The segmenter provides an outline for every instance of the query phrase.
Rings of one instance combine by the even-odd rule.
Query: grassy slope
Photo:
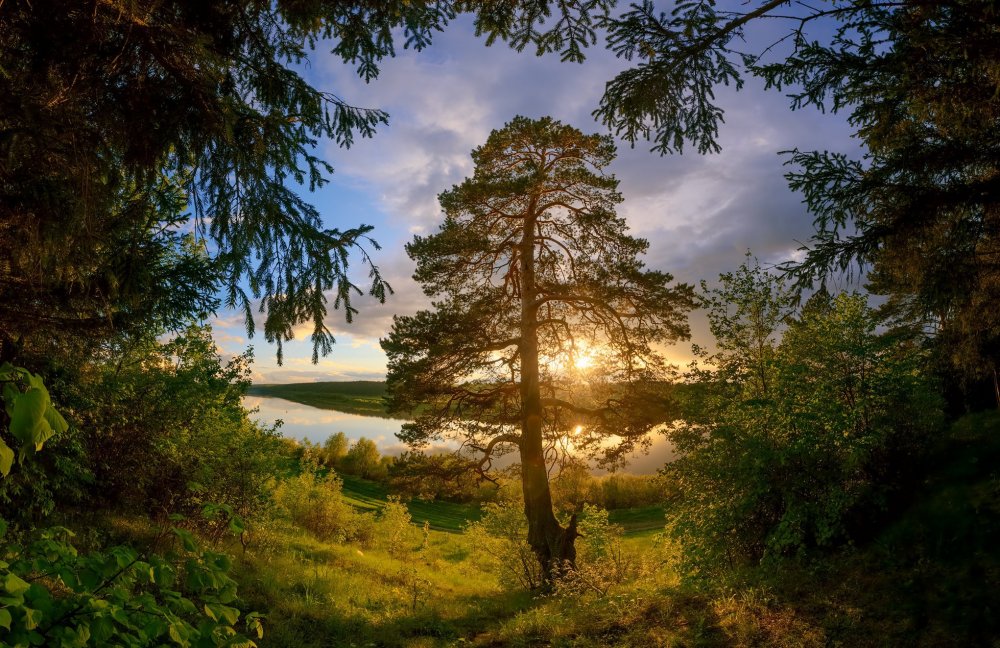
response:
[[[473,504],[464,504],[441,501],[429,501],[414,499],[406,503],[415,524],[420,525],[427,521],[433,530],[451,532],[460,532],[466,522],[480,519],[480,508]],[[643,536],[652,535],[661,531],[664,525],[664,508],[656,506],[615,510],[609,512],[610,522],[623,526],[626,535]],[[346,501],[357,508],[364,510],[380,510],[385,502],[389,494],[386,486],[350,475],[340,475],[343,481],[343,495]]]
[[[327,382],[284,384],[267,384],[251,385],[247,395],[279,398],[322,409],[327,409],[367,416],[394,418],[399,416],[390,416],[386,410],[384,398],[386,387],[384,381],[356,381],[352,382]]]
[[[377,549],[363,551],[350,545],[325,544],[300,535],[285,537],[283,551],[268,559],[252,558],[239,582],[249,607],[270,613],[270,631],[262,646],[372,645],[377,646],[838,646],[943,646],[998,645],[1000,596],[1000,415],[992,413],[963,419],[937,452],[930,471],[908,506],[869,541],[856,549],[807,564],[791,562],[757,568],[699,588],[680,586],[670,572],[668,558],[646,534],[631,534],[626,540],[626,553],[652,566],[641,579],[616,587],[606,596],[531,598],[522,593],[505,593],[474,559],[466,535],[432,531],[426,548],[416,541],[407,556],[393,557]],[[375,509],[385,493],[375,485],[348,478],[343,492],[357,505]],[[469,513],[451,505],[426,504],[425,518],[444,529]],[[618,512],[619,520],[634,525],[653,523],[654,510]]]

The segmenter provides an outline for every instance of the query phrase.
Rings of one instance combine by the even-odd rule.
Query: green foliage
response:
[[[386,477],[388,470],[387,464],[382,462],[382,458],[375,443],[365,437],[361,437],[352,444],[341,463],[341,469],[346,473],[356,475],[365,479],[381,480]]]
[[[249,522],[265,513],[270,497],[268,482],[280,470],[281,452],[276,431],[255,425],[241,403],[249,379],[251,351],[223,362],[207,327],[193,325],[163,345],[150,335],[123,338],[108,347],[86,378],[69,385],[64,396],[73,408],[78,426],[84,430],[88,458],[101,489],[94,498],[103,497],[119,506],[194,514],[208,501],[227,505]]]
[[[9,363],[3,363],[0,367],[0,393],[4,407],[4,417],[0,421],[0,477],[8,477],[15,460],[15,447],[17,463],[22,463],[36,452],[41,451],[47,441],[55,435],[65,433],[70,425],[52,405],[49,393],[40,377],[20,367],[15,367]],[[8,439],[14,443],[14,449],[8,443]]]
[[[609,45],[622,59],[639,61],[608,83],[596,116],[628,140],[651,139],[654,150],[668,154],[691,142],[701,153],[719,151],[719,126],[724,116],[715,93],[720,86],[742,87],[745,74],[761,78],[769,88],[787,92],[793,111],[810,107],[845,115],[865,150],[861,159],[830,151],[787,150],[790,188],[801,193],[815,220],[816,233],[804,249],[804,260],[785,264],[802,289],[835,272],[870,272],[873,290],[889,296],[899,319],[939,329],[943,363],[962,367],[969,376],[991,380],[1000,360],[1000,323],[995,306],[1000,295],[996,266],[998,194],[996,186],[1000,116],[1000,77],[996,69],[1000,15],[995,3],[967,0],[930,2],[835,2],[825,6],[796,5],[783,0],[755,0],[736,10],[723,3],[675,1],[669,11],[657,11],[652,0],[644,0],[619,16],[604,18]]]
[[[314,470],[306,469],[297,476],[281,480],[273,491],[278,513],[294,524],[310,532],[320,539],[341,542],[356,541],[368,547],[374,540],[374,517],[370,514],[356,512],[341,496],[342,482],[334,473],[322,475]]]
[[[608,83],[595,116],[627,141],[634,143],[641,138],[654,140],[653,149],[662,153],[681,152],[686,141],[694,144],[701,153],[721,151],[717,142],[719,125],[723,120],[723,110],[716,104],[714,89],[716,85],[743,85],[739,70],[730,57],[729,40],[739,34],[716,27],[726,14],[716,7],[714,2],[676,2],[671,12],[657,12],[652,0],[644,0],[641,4],[635,3],[619,17],[607,17],[602,24],[608,31],[608,44],[618,57],[628,60],[639,59],[639,64],[620,73]]]
[[[527,526],[523,512],[523,504],[514,498],[484,505],[482,519],[466,526],[465,533],[475,548],[475,559],[485,570],[498,574],[503,587],[533,591],[541,588],[545,580],[535,555],[527,541]],[[561,596],[575,597],[593,594],[605,597],[612,588],[638,576],[640,562],[630,557],[623,545],[623,528],[609,522],[608,510],[586,504],[579,515],[578,528],[580,536],[577,542],[576,568],[565,572],[556,580],[554,591]]]
[[[611,3],[606,0],[528,0],[516,3],[440,2],[252,2],[183,0],[166,5],[151,0],[68,8],[54,0],[5,9],[0,19],[0,131],[8,134],[0,142],[0,331],[5,339],[74,331],[102,336],[153,320],[168,328],[219,306],[218,292],[227,307],[243,309],[248,330],[254,331],[253,308],[264,311],[264,338],[280,347],[299,323],[311,322],[315,358],[330,351],[334,338],[324,319],[331,304],[353,318],[352,298],[363,292],[349,277],[349,253],[357,250],[369,270],[368,294],[382,301],[391,290],[368,257],[370,227],[326,228],[321,214],[292,187],[319,188],[327,181],[333,167],[315,153],[324,139],[348,148],[358,136],[369,137],[389,119],[383,110],[356,107],[334,92],[312,86],[301,72],[315,46],[328,44],[332,55],[372,81],[383,58],[394,55],[399,37],[405,46],[420,50],[461,11],[475,14],[476,31],[489,41],[506,40],[519,49],[533,43],[539,52],[561,51],[566,59],[581,60],[583,48],[594,42],[593,22]],[[180,232],[192,228],[210,242],[211,256],[185,253]]]
[[[9,521],[36,521],[52,512],[58,499],[78,502],[93,479],[88,470],[80,430],[71,427],[53,405],[49,391],[40,376],[5,362],[0,367],[0,399],[5,404],[0,416],[0,503]],[[18,468],[12,472],[15,461]],[[46,453],[39,452],[45,446]]]
[[[229,576],[230,558],[223,554],[202,550],[188,531],[173,529],[174,547],[165,554],[141,553],[128,545],[80,555],[71,543],[72,532],[57,527],[35,533],[26,542],[5,543],[0,558],[0,638],[0,646],[46,645],[63,647],[97,645],[255,646],[247,636],[240,634],[239,625],[258,638],[264,636],[259,614],[243,614],[236,606],[236,582]],[[5,523],[0,519],[0,542],[4,542]]]
[[[401,559],[411,552],[415,543],[416,531],[412,524],[411,516],[407,508],[397,496],[389,496],[388,500],[379,515],[378,522],[379,544],[391,555]]]
[[[587,504],[610,510],[629,509],[662,505],[667,498],[667,482],[661,476],[651,475],[637,475],[618,473],[595,477],[586,465],[572,464],[563,467],[552,481],[553,500],[557,509],[566,512],[581,510]]]
[[[497,575],[501,583],[507,588],[519,588],[532,591],[541,587],[544,581],[542,569],[527,539],[528,528],[523,509],[523,504],[514,500],[504,500],[484,505],[482,518],[466,527],[465,532],[475,550],[477,559],[491,572]]]
[[[760,557],[803,553],[813,547],[837,547],[876,524],[941,425],[940,403],[922,370],[927,357],[913,341],[878,329],[881,321],[862,295],[817,293],[797,314],[789,310],[790,294],[779,279],[748,263],[735,274],[721,276],[721,286],[705,296],[719,351],[705,359],[712,368],[693,372],[707,389],[690,402],[685,422],[675,426],[670,436],[681,456],[664,470],[676,483],[680,494],[670,510],[669,528],[678,541],[690,571],[705,570]]]
[[[349,448],[349,442],[345,433],[338,432],[329,436],[324,443],[320,455],[321,463],[330,468],[334,468],[338,466],[343,459],[347,456]]]
[[[576,568],[565,572],[557,581],[555,590],[558,595],[577,598],[592,595],[605,598],[615,588],[640,576],[640,561],[629,555],[623,545],[623,528],[610,523],[608,510],[587,504],[583,507],[578,524],[580,539],[577,543]]]

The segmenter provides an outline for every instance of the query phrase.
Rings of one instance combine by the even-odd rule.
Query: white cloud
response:
[[[383,64],[380,78],[366,85],[351,68],[320,51],[310,73],[319,88],[332,91],[352,104],[387,109],[392,121],[371,139],[358,141],[348,151],[326,143],[323,153],[337,168],[337,182],[363,194],[389,219],[373,236],[389,246],[375,257],[396,292],[384,306],[367,296],[353,300],[360,312],[351,325],[345,324],[342,312],[331,312],[326,322],[341,341],[370,352],[367,367],[337,368],[324,362],[321,379],[367,371],[375,375],[384,372],[384,358],[376,342],[389,331],[393,314],[407,314],[427,306],[429,301],[410,277],[414,266],[400,246],[414,234],[432,233],[441,217],[436,195],[473,172],[469,152],[517,113],[535,117],[547,114],[589,132],[604,132],[591,116],[607,81],[626,64],[598,46],[584,65],[559,63],[558,58],[519,54],[501,46],[486,48],[474,35],[469,21],[461,19],[446,30],[426,52],[405,51]],[[681,281],[711,280],[740,264],[748,248],[764,261],[777,262],[794,257],[800,241],[808,240],[813,226],[800,201],[786,186],[780,150],[797,147],[852,151],[854,147],[843,119],[808,110],[792,113],[782,93],[764,92],[759,82],[750,79],[741,94],[728,87],[718,93],[727,117],[720,133],[723,153],[706,157],[691,153],[664,157],[648,152],[648,143],[622,144],[612,170],[620,180],[625,202],[619,209],[636,234],[650,240],[647,266],[671,272]],[[693,318],[697,338],[705,340],[704,319]],[[267,375],[292,380],[292,371],[273,369]],[[288,349],[304,355],[307,344],[292,345]],[[295,330],[307,339],[310,326]],[[294,376],[305,380],[314,374],[299,373]]]

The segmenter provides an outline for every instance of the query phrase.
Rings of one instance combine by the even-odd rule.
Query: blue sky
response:
[[[285,349],[284,366],[277,366],[274,348],[258,336],[248,341],[240,314],[221,312],[213,323],[218,344],[225,353],[241,352],[251,343],[256,349],[255,382],[379,379],[385,376],[385,359],[377,342],[390,328],[392,315],[411,313],[429,303],[410,276],[414,267],[402,247],[415,234],[433,232],[441,218],[435,196],[472,173],[470,151],[516,115],[551,116],[587,132],[605,132],[591,116],[607,81],[627,64],[600,47],[592,49],[584,65],[560,63],[557,56],[537,57],[498,45],[488,48],[475,36],[469,19],[458,19],[423,52],[400,50],[396,58],[385,61],[379,78],[366,85],[353,70],[320,48],[304,72],[315,87],[335,93],[352,104],[382,108],[390,113],[390,122],[372,139],[357,141],[351,149],[340,149],[332,142],[321,145],[321,152],[337,169],[328,186],[308,197],[320,210],[329,228],[371,224],[382,249],[372,255],[396,291],[384,306],[367,299],[356,300],[360,313],[349,326],[340,311],[331,311],[327,319],[338,340],[333,352],[313,366],[307,325]],[[758,81],[749,78],[743,92],[723,88],[718,95],[727,119],[721,130],[722,153],[704,157],[692,152],[664,157],[648,152],[648,145],[619,143],[619,156],[611,168],[626,200],[619,209],[634,233],[650,241],[647,266],[671,272],[679,281],[697,282],[737,268],[748,248],[764,262],[780,262],[793,257],[812,231],[811,218],[784,182],[781,152],[793,147],[859,153],[845,120],[810,109],[792,113],[782,93],[766,92]],[[708,343],[704,318],[696,313],[692,318],[694,342]],[[689,343],[667,350],[679,362],[689,357]],[[356,283],[364,285],[367,273],[356,257],[354,265]]]

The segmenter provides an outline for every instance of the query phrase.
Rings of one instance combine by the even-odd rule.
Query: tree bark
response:
[[[560,525],[554,514],[544,455],[542,428],[542,410],[539,376],[539,355],[537,333],[538,323],[537,288],[535,284],[535,219],[533,202],[524,220],[520,254],[521,304],[521,372],[520,391],[522,410],[520,452],[525,513],[528,523],[528,541],[541,566],[546,584],[551,582],[552,577],[567,569],[574,569],[576,553],[574,542],[577,535],[575,513],[566,529]]]

